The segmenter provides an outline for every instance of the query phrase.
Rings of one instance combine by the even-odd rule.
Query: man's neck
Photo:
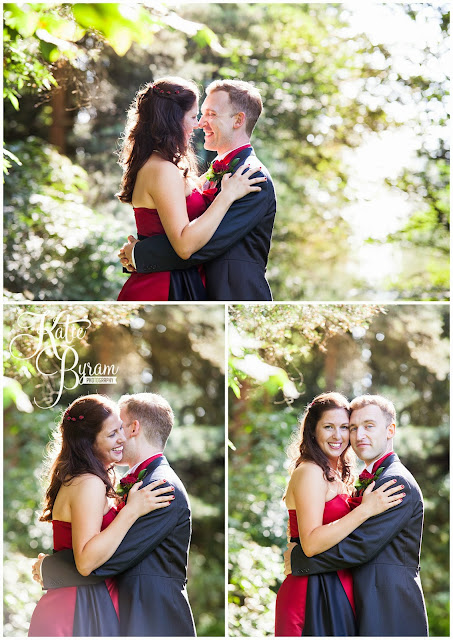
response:
[[[389,447],[375,458],[371,461],[364,461],[366,466],[366,468],[370,473],[372,469],[372,468],[375,463],[375,462],[379,460],[386,455],[393,452],[393,447]]]
[[[237,149],[246,145],[250,145],[250,139],[248,138],[244,138],[240,140],[236,140],[227,148],[225,147],[221,147],[223,148],[217,150],[218,157],[221,158],[236,150]]]
[[[129,465],[129,469],[131,469],[142,462],[153,456],[157,454],[162,453],[162,449],[154,446],[145,446],[147,447],[142,447],[137,451],[127,460],[127,464]]]

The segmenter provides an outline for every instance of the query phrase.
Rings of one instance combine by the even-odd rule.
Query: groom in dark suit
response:
[[[111,604],[107,596],[104,602],[98,590],[90,590],[90,586],[103,581],[107,577],[116,576],[119,593],[120,628],[121,636],[188,637],[196,635],[192,614],[186,591],[188,552],[191,534],[191,513],[185,488],[162,453],[173,424],[173,412],[165,399],[155,394],[142,393],[123,397],[119,401],[121,418],[126,438],[122,461],[131,466],[126,478],[127,482],[134,482],[142,469],[146,469],[142,486],[164,479],[174,487],[175,500],[168,507],[156,510],[138,519],[132,526],[111,558],[88,576],[81,576],[76,570],[72,551],[61,551],[43,559],[42,568],[43,589],[72,586],[84,587],[78,588],[73,636],[90,636],[90,620],[98,610],[104,613]]]
[[[351,404],[350,429],[350,441],[355,452],[367,465],[360,477],[362,488],[374,480],[376,488],[393,478],[404,486],[406,496],[399,505],[369,519],[338,544],[326,551],[312,557],[306,557],[299,543],[291,550],[290,560],[293,575],[321,574],[349,567],[353,569],[354,595],[359,632],[359,636],[393,637],[398,636],[428,636],[428,625],[424,600],[419,574],[419,566],[423,521],[423,498],[418,484],[393,451],[396,417],[393,403],[380,396],[366,395],[354,399]]]
[[[177,299],[178,281],[178,270],[203,263],[206,277],[207,299],[212,300],[264,301],[273,299],[265,274],[276,208],[275,192],[270,174],[257,158],[250,144],[251,134],[262,110],[262,101],[258,90],[247,82],[232,80],[212,82],[206,89],[207,96],[202,106],[202,116],[198,126],[205,132],[205,149],[219,153],[213,167],[220,161],[233,173],[245,163],[250,165],[250,172],[267,178],[266,182],[260,183],[261,191],[249,194],[232,204],[210,241],[187,260],[179,258],[165,235],[154,236],[137,241],[130,236],[130,241],[119,251],[124,263],[133,263],[138,273],[173,271],[171,280],[170,299]],[[219,189],[221,181],[214,178],[213,182]]]

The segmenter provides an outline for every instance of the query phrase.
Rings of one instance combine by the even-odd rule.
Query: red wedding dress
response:
[[[287,575],[277,594],[275,636],[280,637],[293,637],[305,635],[319,635],[312,632],[305,634],[303,632],[310,614],[306,606],[308,585],[310,580],[317,580],[319,576],[306,575],[306,576]],[[343,614],[350,618],[355,614],[353,594],[353,581],[351,572],[346,569],[336,571],[341,587],[333,574],[339,590],[343,589],[347,597],[340,609],[333,614],[337,618],[326,623],[332,629],[338,629],[338,633],[332,633],[332,635],[347,635],[340,630],[348,627],[340,618]],[[323,525],[337,520],[351,511],[348,503],[349,495],[345,494],[339,494],[331,500],[326,502],[323,515]],[[296,510],[289,510],[289,519],[291,540],[299,539],[299,535]],[[323,597],[338,602],[336,594],[328,591],[324,588],[321,592]],[[329,609],[329,601],[326,608]]]
[[[39,601],[33,613],[28,635],[32,637],[73,637],[73,625],[77,594],[77,587],[63,587],[48,590]],[[58,520],[52,520],[54,548],[55,552],[65,549],[72,549],[72,536],[71,523]],[[118,618],[119,618],[119,610],[118,593],[115,580],[108,577],[105,581]],[[101,530],[105,529],[114,519],[118,511],[113,507],[103,516]],[[89,616],[91,612],[87,611],[85,615]]]
[[[169,298],[171,279],[171,271],[143,273],[133,272],[124,285],[118,297],[118,301],[164,301],[177,298]],[[140,239],[166,233],[156,209],[142,208],[134,208],[138,236]],[[195,189],[186,199],[187,211],[190,222],[199,217],[211,203],[214,197],[201,193]],[[192,278],[197,278],[203,289],[205,288],[204,273],[203,266],[189,268]],[[180,299],[194,299],[190,297]]]

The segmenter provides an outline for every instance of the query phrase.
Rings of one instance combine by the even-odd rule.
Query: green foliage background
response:
[[[396,43],[370,35],[371,23],[354,24],[355,7],[337,3],[184,3],[172,9],[164,4],[66,3],[4,4],[4,73],[6,166],[5,201],[5,285],[8,298],[46,300],[114,299],[124,280],[116,257],[117,249],[134,229],[132,211],[113,199],[121,178],[114,151],[124,126],[125,112],[139,86],[166,73],[193,78],[202,88],[217,77],[251,80],[262,92],[265,108],[253,137],[254,147],[274,178],[279,201],[268,275],[276,300],[362,300],[366,299],[443,300],[448,296],[449,213],[448,202],[447,84],[445,63],[449,27],[447,3],[390,3],[381,8],[389,22],[406,17],[406,26],[418,25],[420,41],[407,38],[403,29]],[[393,229],[374,234],[375,222],[367,217],[368,195],[357,186],[372,184],[375,170],[352,169],[349,160],[361,146],[384,135],[395,135],[411,127],[418,158],[408,166],[401,166],[379,188],[379,193],[401,197],[407,212],[400,220],[400,206],[395,205]],[[368,267],[366,276],[360,267],[392,261],[386,278]],[[201,131],[194,139],[202,168],[211,156],[203,150]],[[347,211],[353,203],[363,208],[355,223]]]
[[[166,449],[166,456],[188,489],[193,513],[193,533],[189,563],[188,591],[198,632],[200,636],[225,636],[225,598],[224,565],[225,532],[224,495],[224,308],[219,306],[199,307],[170,306],[152,307],[112,305],[108,306],[58,305],[25,306],[7,305],[4,310],[5,320],[4,459],[4,635],[18,637],[26,635],[31,614],[42,592],[31,576],[32,559],[41,551],[52,552],[52,537],[50,524],[37,521],[47,480],[42,475],[46,446],[63,410],[77,396],[95,392],[104,393],[117,400],[123,393],[147,391],[161,393],[170,403],[177,419]],[[37,371],[35,355],[27,360],[10,356],[10,340],[16,335],[35,333],[24,329],[23,312],[45,313],[48,327],[61,310],[74,320],[88,317],[92,323],[86,338],[72,344],[77,349],[81,364],[115,364],[119,369],[116,386],[77,385],[73,390],[65,389],[58,405],[49,409],[36,408],[33,398],[42,406],[50,406],[56,397]],[[17,341],[13,353],[31,357],[37,346],[37,338],[25,335]],[[47,338],[47,351],[40,360],[41,371],[58,371],[56,358],[51,354]],[[71,388],[74,378],[67,374],[66,386]],[[56,340],[60,355],[62,351],[62,340]]]
[[[449,309],[447,305],[308,305],[249,306],[230,308],[230,384],[229,435],[231,442],[229,461],[229,625],[231,636],[273,636],[275,595],[283,579],[283,551],[286,547],[287,516],[282,500],[288,477],[286,451],[306,404],[322,391],[338,390],[350,398],[363,393],[376,393],[388,396],[396,405],[398,420],[395,448],[403,462],[415,476],[423,492],[425,503],[425,520],[421,559],[421,578],[427,606],[431,636],[449,636]]]

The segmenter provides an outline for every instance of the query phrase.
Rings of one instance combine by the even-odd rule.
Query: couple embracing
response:
[[[40,557],[33,567],[34,578],[48,590],[38,603],[31,620],[29,636],[47,637],[126,636],[195,636],[195,628],[186,590],[188,553],[191,534],[191,512],[185,488],[162,454],[173,424],[173,412],[164,398],[156,394],[142,393],[121,397],[118,406],[104,395],[81,396],[71,404],[61,419],[59,448],[50,471],[50,482],[46,495],[42,520],[53,522],[54,555]],[[114,464],[129,464],[129,471],[115,491]]]
[[[257,158],[250,143],[250,138],[263,106],[259,91],[250,83],[234,80],[214,81],[207,87],[199,121],[199,92],[196,83],[175,77],[165,77],[148,84],[138,92],[130,108],[120,154],[123,177],[118,199],[133,206],[138,238],[131,236],[118,254],[125,271],[132,272],[119,294],[119,301],[198,300],[259,301],[272,299],[265,274],[276,208],[275,194],[270,175]],[[195,155],[191,145],[192,132],[197,128],[204,129],[204,149],[217,152],[217,157],[205,174],[199,175]]]
[[[293,445],[292,472],[284,499],[289,512],[290,545],[285,554],[286,577],[277,595],[276,612],[276,636],[428,636],[428,629],[425,605],[419,575],[419,563],[423,521],[423,501],[419,486],[393,450],[393,440],[396,428],[395,406],[387,399],[376,395],[361,396],[350,402],[338,392],[318,395],[306,408],[298,441]],[[366,466],[353,487],[352,462],[350,446]]]

